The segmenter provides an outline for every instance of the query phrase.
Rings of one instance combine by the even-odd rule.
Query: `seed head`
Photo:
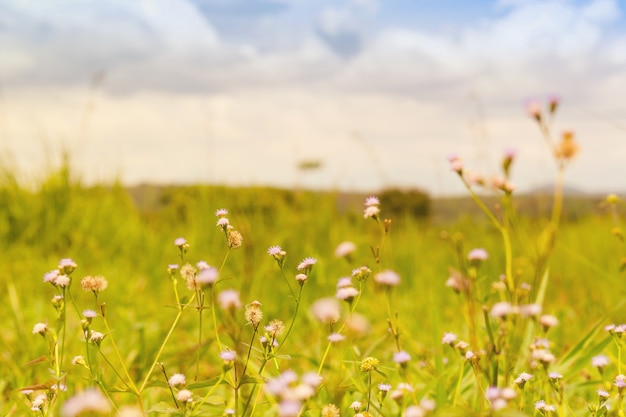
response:
[[[95,293],[99,293],[107,288],[108,284],[107,280],[101,276],[85,276],[80,282],[81,288],[85,291],[91,291]]]
[[[373,357],[366,357],[361,363],[360,367],[361,371],[366,372],[370,372],[376,370],[376,369],[380,363],[381,362],[377,359]]]
[[[321,413],[321,417],[340,417],[341,413],[339,408],[333,404],[328,404],[323,407]]]
[[[256,330],[258,327],[263,316],[263,314],[260,308],[261,304],[260,302],[256,300],[246,306],[245,315],[246,321],[252,324],[253,328]]]
[[[168,383],[170,387],[177,387],[186,385],[186,379],[185,375],[180,373],[176,373],[169,378]]]
[[[241,233],[235,230],[230,230],[230,228],[227,232],[227,234],[228,244],[229,248],[234,249],[241,247],[243,240]]]

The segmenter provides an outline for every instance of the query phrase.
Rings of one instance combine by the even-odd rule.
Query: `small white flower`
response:
[[[607,356],[602,354],[601,355],[593,356],[591,362],[593,367],[602,368],[608,365],[609,364],[609,360]]]
[[[307,257],[297,266],[297,270],[301,272],[307,272],[317,263],[317,259],[311,257]]]
[[[36,323],[33,328],[32,333],[35,334],[39,334],[43,335],[48,331],[48,327],[46,323]]]
[[[107,398],[96,388],[89,388],[77,394],[64,403],[62,407],[62,415],[69,417],[73,417],[81,415],[87,412],[92,412],[98,414],[107,414],[111,412],[111,406]]]
[[[457,337],[456,334],[449,332],[445,332],[442,338],[442,339],[441,343],[444,344],[451,345],[451,346],[457,341]]]
[[[185,375],[180,373],[176,373],[169,378],[168,383],[170,387],[184,386],[186,383],[186,379]]]
[[[193,396],[192,392],[186,389],[184,389],[179,391],[176,395],[176,399],[181,402],[183,403],[188,402],[192,402],[193,400],[192,396]]]
[[[398,364],[404,364],[410,361],[412,359],[411,358],[410,354],[405,351],[398,351],[400,352],[395,352],[393,355],[393,361],[397,363]]]
[[[380,205],[380,201],[378,197],[374,196],[370,196],[366,198],[365,203],[365,207],[369,207],[376,206]]]
[[[363,216],[365,219],[370,218],[375,218],[380,212],[380,208],[376,206],[368,206],[370,207],[366,207],[364,211],[364,216]]]
[[[539,322],[546,330],[557,325],[558,325],[559,321],[558,320],[555,316],[551,315],[543,315],[539,318]]]
[[[349,241],[344,241],[339,244],[336,248],[334,253],[335,257],[340,258],[345,257],[351,254],[356,250],[356,246],[353,242]]]
[[[391,270],[384,270],[374,275],[374,281],[380,285],[389,286],[396,286],[400,284],[400,276],[395,272]]]
[[[216,217],[222,217],[228,215],[228,210],[224,208],[220,209],[217,209],[215,213]]]
[[[331,333],[327,338],[327,340],[331,343],[337,343],[342,341],[345,340],[345,336],[339,333]]]

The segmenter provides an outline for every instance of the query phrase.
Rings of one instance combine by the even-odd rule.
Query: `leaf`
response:
[[[216,377],[209,380],[201,381],[188,384],[187,388],[191,390],[199,388],[211,387],[215,385],[220,381],[221,377]],[[223,380],[222,379],[221,384],[228,384],[228,382]]]
[[[161,414],[173,414],[179,411],[177,408],[171,406],[171,404],[164,402],[160,402],[154,405],[148,410],[148,414],[153,412]]]

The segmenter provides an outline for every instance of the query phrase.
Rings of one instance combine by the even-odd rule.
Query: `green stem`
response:
[[[154,359],[138,391],[140,394],[144,390],[153,371],[157,364],[157,363],[174,331],[187,305],[191,303],[195,297],[195,294],[194,294],[188,304],[184,306],[179,304],[179,309],[177,314],[173,322]]]

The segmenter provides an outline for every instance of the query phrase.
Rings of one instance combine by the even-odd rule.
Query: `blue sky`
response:
[[[553,130],[574,129],[583,151],[568,171],[568,183],[585,191],[626,191],[624,171],[626,123],[626,1],[609,0],[170,0],[58,0],[50,3],[31,0],[0,0],[0,132],[2,151],[28,175],[38,175],[44,162],[59,155],[59,149],[71,149],[78,169],[87,181],[109,180],[117,176],[129,184],[144,182],[209,182],[370,190],[391,186],[420,187],[438,195],[463,191],[446,164],[446,155],[457,152],[471,168],[488,176],[496,173],[501,151],[512,146],[520,151],[513,178],[521,191],[551,182],[555,172],[549,153],[531,120],[524,113],[524,102],[531,98],[544,99],[550,94],[559,94],[564,102]],[[313,172],[299,172],[296,165],[303,160],[320,160],[323,168]]]

